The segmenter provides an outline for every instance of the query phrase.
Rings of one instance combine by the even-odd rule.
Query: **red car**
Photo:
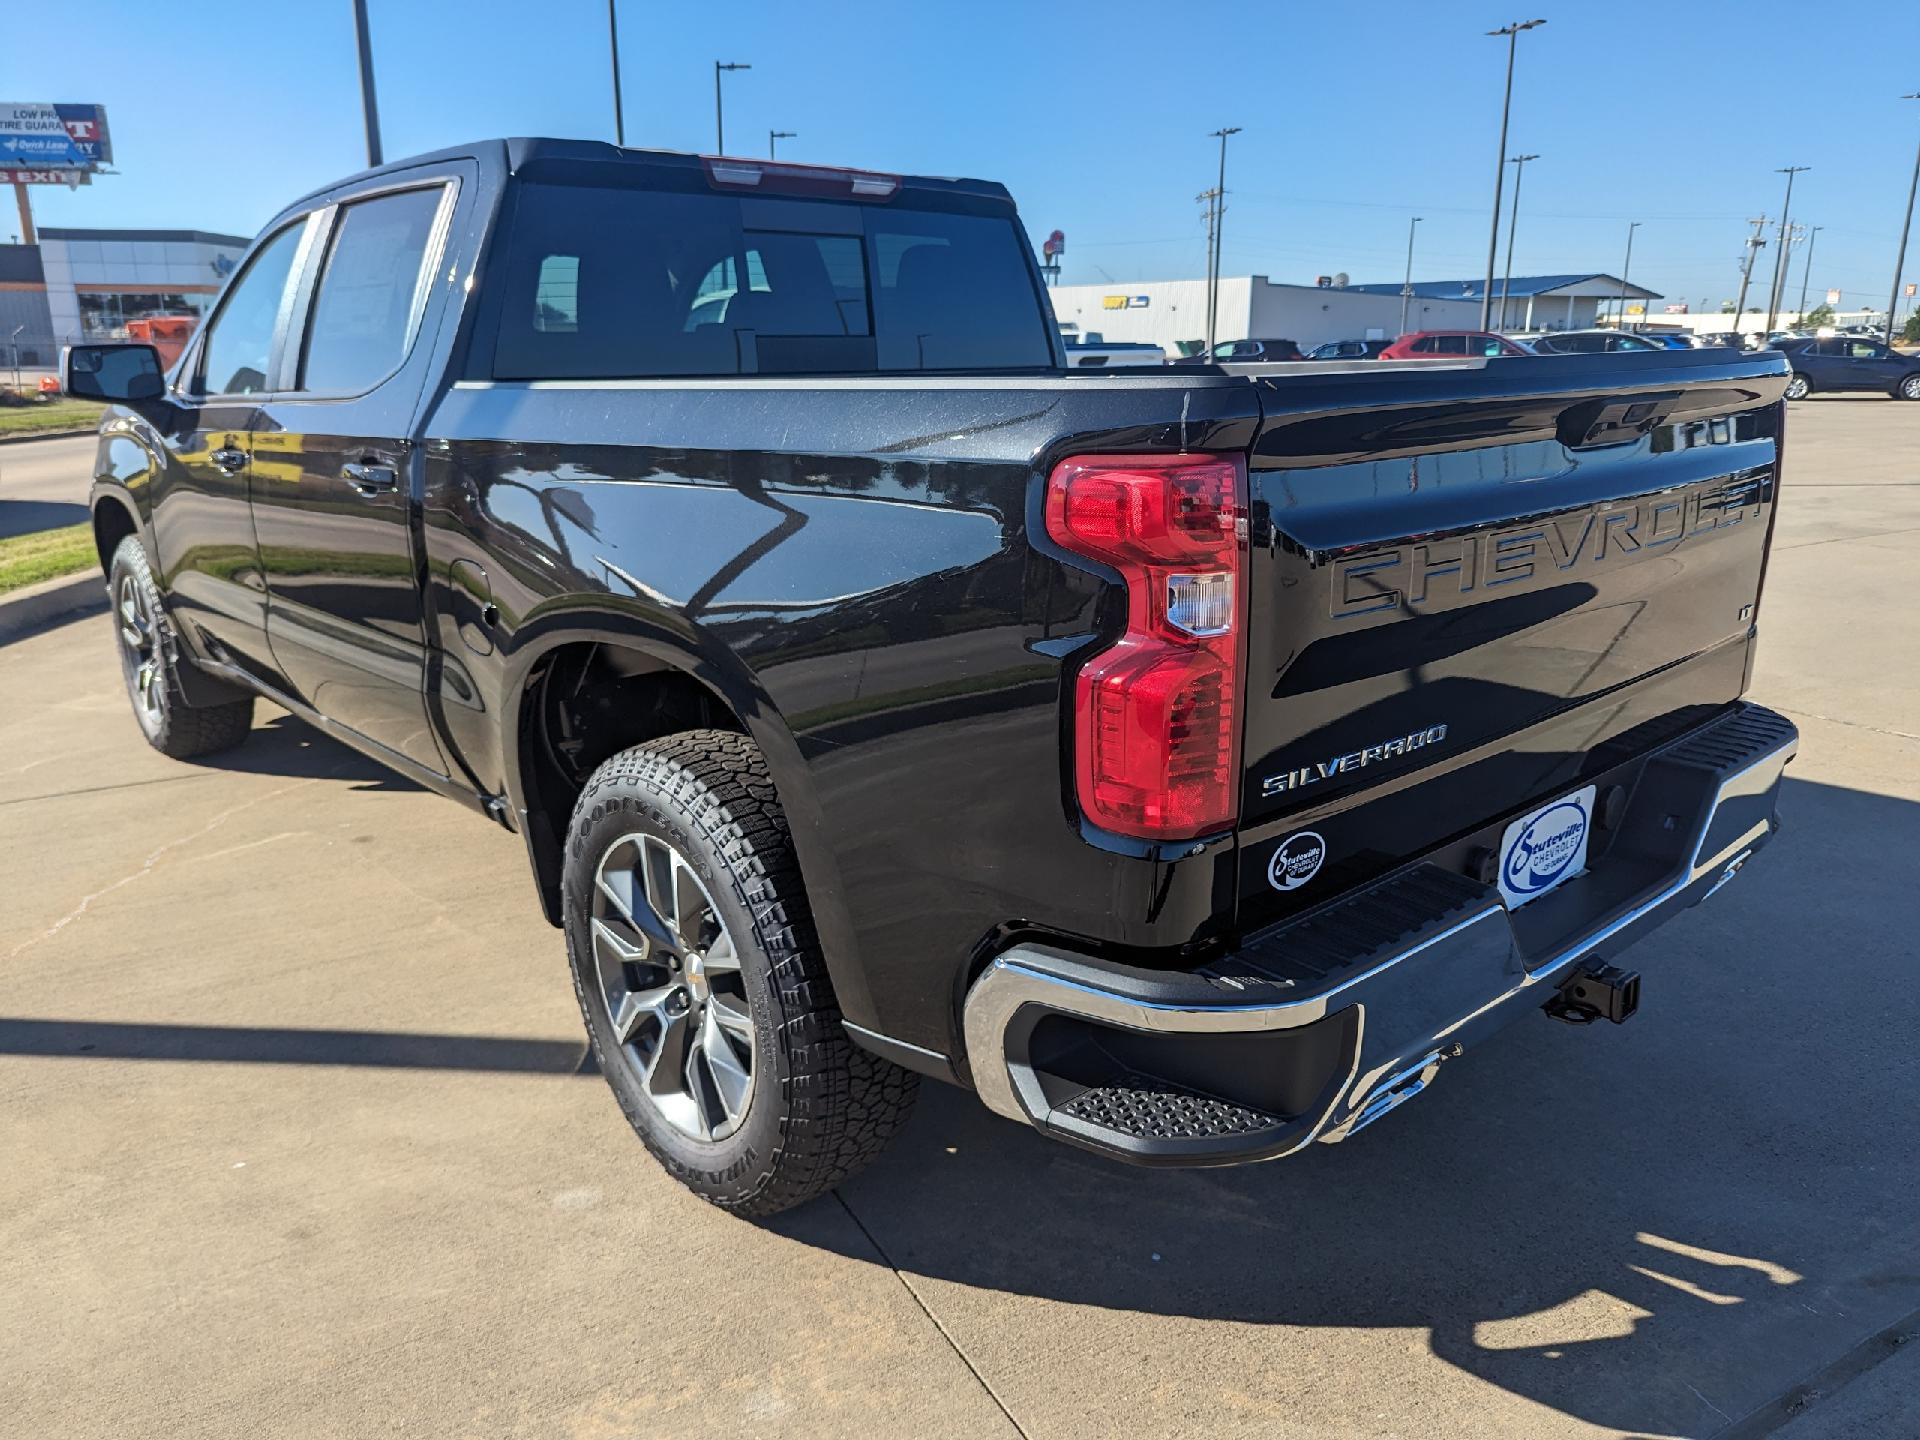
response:
[[[1506,355],[1527,356],[1530,352],[1501,335],[1479,331],[1428,331],[1406,334],[1380,353],[1379,359],[1493,357]]]

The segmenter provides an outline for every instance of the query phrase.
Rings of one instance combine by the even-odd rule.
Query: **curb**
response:
[[[35,441],[98,434],[98,425],[67,429],[45,430],[0,435],[0,446],[14,444],[29,443]]]
[[[85,612],[104,611],[107,605],[105,581],[91,568],[80,574],[44,582],[0,597],[0,644],[5,644],[49,623]]]

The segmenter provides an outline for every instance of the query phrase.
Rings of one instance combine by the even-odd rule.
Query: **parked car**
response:
[[[1161,367],[1167,358],[1162,346],[1141,342],[1110,342],[1099,331],[1081,336],[1076,329],[1063,324],[1060,328],[1068,368],[1114,368]]]
[[[1403,335],[1383,350],[1377,358],[1386,359],[1451,358],[1527,355],[1528,351],[1501,335],[1479,331],[1426,331]]]
[[[1241,339],[1216,344],[1212,352],[1180,357],[1169,362],[1173,365],[1190,367],[1227,363],[1240,364],[1270,362],[1294,362],[1305,358],[1296,342],[1290,339]]]
[[[1533,340],[1531,349],[1537,354],[1655,353],[1669,348],[1659,341],[1628,332],[1604,329],[1544,333]]]
[[[1701,332],[1696,336],[1702,348],[1728,348],[1738,350],[1745,348],[1745,339],[1739,332]]]
[[[1378,358],[1393,342],[1386,339],[1368,339],[1364,340],[1343,340],[1326,342],[1307,352],[1306,358],[1310,360],[1342,360]]]
[[[148,744],[178,758],[243,744],[259,695],[524,839],[539,905],[561,931],[596,1065],[636,1132],[675,1178],[732,1212],[761,1216],[825,1193],[873,1159],[905,1122],[922,1074],[971,1088],[988,1107],[1057,1140],[1136,1163],[1210,1165],[1275,1157],[1362,1131],[1518,1015],[1626,1021],[1639,1002],[1625,947],[1728,883],[1770,838],[1794,725],[1746,702],[1780,457],[1785,357],[1714,352],[1570,359],[1558,366],[1271,368],[1154,378],[1067,370],[1025,229],[1000,185],[634,151],[591,142],[514,139],[401,160],[305,196],[270,221],[169,375],[145,344],[71,346],[68,388],[106,403],[89,502],[130,706]],[[1530,1125],[1558,1080],[1524,1077],[1475,1097]],[[239,856],[265,886],[302,884],[299,870]],[[258,937],[305,964],[298,933]]]
[[[1799,399],[1818,391],[1883,391],[1897,399],[1920,400],[1920,355],[1902,354],[1876,340],[1839,336],[1820,338],[1794,337],[1773,341],[1768,348],[1787,357],[1793,371],[1785,393],[1789,399]]]

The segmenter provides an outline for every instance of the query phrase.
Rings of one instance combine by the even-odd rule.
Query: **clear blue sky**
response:
[[[1348,0],[1318,4],[967,2],[661,4],[621,0],[623,74],[630,144],[711,150],[713,59],[752,63],[726,80],[729,151],[763,154],[769,128],[800,132],[781,152],[797,160],[1000,179],[1011,188],[1036,239],[1057,226],[1069,236],[1067,280],[1117,281],[1202,275],[1205,226],[1193,197],[1213,182],[1217,126],[1241,125],[1229,157],[1226,271],[1299,281],[1345,269],[1355,281],[1399,279],[1409,215],[1423,214],[1415,278],[1454,278],[1483,272],[1505,42],[1481,34],[1508,19],[1546,15],[1548,25],[1523,35],[1509,152],[1540,152],[1525,181],[1515,272],[1620,271],[1628,220],[1639,219],[1632,278],[1696,306],[1733,296],[1746,216],[1779,214],[1783,164],[1813,165],[1795,186],[1795,216],[1818,225],[1812,289],[1842,288],[1846,304],[1884,303],[1920,122],[1920,53],[1920,5],[1910,0],[1831,0],[1814,8],[1771,0],[1535,0],[1513,13],[1459,0]],[[91,0],[84,6],[13,5],[6,26],[5,99],[106,103],[120,172],[79,191],[37,188],[37,216],[46,225],[190,227],[252,234],[283,202],[364,163],[349,0]],[[387,155],[508,133],[612,138],[604,0],[369,0]]]

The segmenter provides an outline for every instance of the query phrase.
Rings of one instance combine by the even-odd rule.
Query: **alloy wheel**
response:
[[[1900,386],[1902,395],[1908,400],[1920,400],[1920,375],[1913,375],[1905,378]]]
[[[1805,398],[1811,388],[1803,376],[1795,375],[1790,380],[1784,391],[1786,398],[1793,399]]]
[[[154,620],[135,575],[122,575],[117,587],[116,611],[123,669],[133,702],[150,727],[161,721],[165,684],[159,643]]]
[[[590,923],[595,973],[620,1056],[633,1067],[641,1091],[666,1122],[696,1140],[717,1141],[736,1131],[750,1106],[755,1052],[754,1029],[737,947],[706,887],[687,859],[667,841],[651,834],[630,833],[611,843],[596,868]]]

